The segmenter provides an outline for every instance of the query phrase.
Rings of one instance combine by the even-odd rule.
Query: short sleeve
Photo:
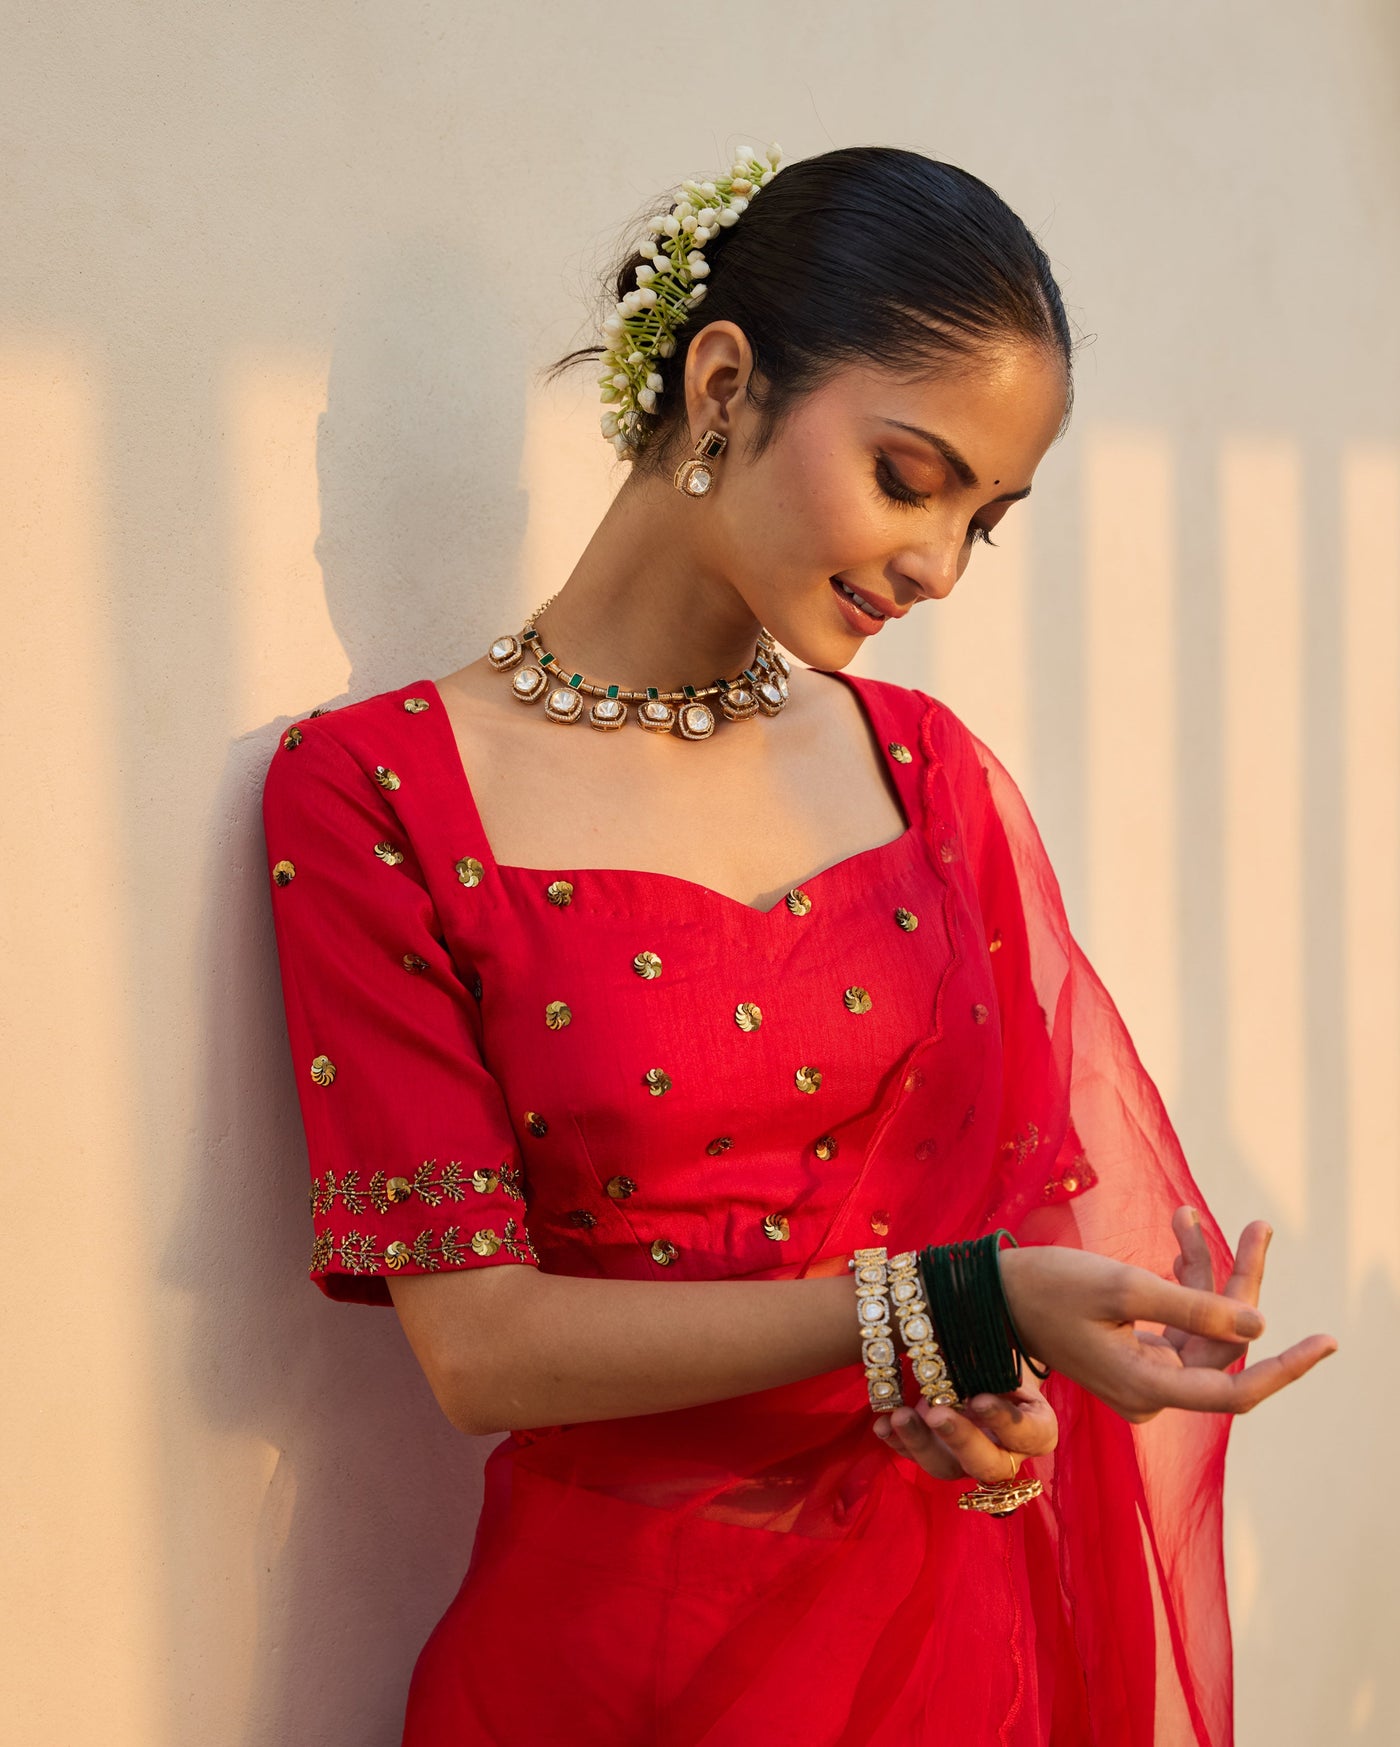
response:
[[[410,837],[393,806],[394,773],[380,766],[370,771],[316,718],[286,733],[265,773],[262,812],[275,937],[287,1031],[310,1168],[311,1278],[333,1300],[390,1305],[385,1276],[539,1261],[524,1224],[526,1192],[519,1150],[500,1088],[482,1059],[480,1010],[471,970],[458,974]]]

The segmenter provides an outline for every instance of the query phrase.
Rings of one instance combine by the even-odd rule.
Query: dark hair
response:
[[[747,398],[761,413],[750,456],[763,454],[788,410],[846,363],[869,363],[926,374],[941,360],[944,370],[962,371],[1005,343],[1028,339],[1059,356],[1066,370],[1066,425],[1072,403],[1073,340],[1049,260],[1026,226],[991,187],[959,167],[895,146],[851,146],[783,165],[740,217],[704,245],[710,271],[703,305],[676,332],[675,354],[656,365],[664,381],[634,466],[660,474],[690,445],[682,386],[689,341],[713,320],[730,319],[745,332],[755,357]],[[636,249],[603,280],[610,308],[636,287],[635,268],[651,257]],[[546,368],[545,380],[608,349],[600,344],[570,352]],[[673,210],[677,197],[648,211]]]

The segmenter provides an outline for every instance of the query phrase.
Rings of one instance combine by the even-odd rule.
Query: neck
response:
[[[539,617],[541,641],[567,671],[583,672],[590,680],[636,688],[677,689],[685,684],[704,685],[736,674],[753,663],[760,624],[697,537],[711,506],[682,498],[665,480],[629,479],[615,498],[561,589]]]

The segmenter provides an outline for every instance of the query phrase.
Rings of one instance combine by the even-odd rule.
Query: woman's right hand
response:
[[[1224,1370],[1266,1326],[1257,1306],[1269,1229],[1262,1220],[1245,1227],[1231,1278],[1222,1295],[1204,1287],[1166,1281],[1150,1271],[1091,1252],[1062,1246],[1026,1246],[1001,1250],[999,1258],[1007,1303],[1027,1353],[1079,1383],[1130,1422],[1143,1423],[1168,1406],[1208,1412],[1244,1413],[1301,1376],[1338,1348],[1336,1338],[1319,1332],[1232,1375]],[[1183,1250],[1174,1267],[1181,1278],[1200,1278],[1201,1235],[1179,1222],[1191,1210],[1179,1209],[1174,1222]],[[1139,1321],[1163,1325],[1162,1332],[1137,1328]]]

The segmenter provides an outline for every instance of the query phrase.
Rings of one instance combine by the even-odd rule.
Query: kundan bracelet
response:
[[[857,1308],[870,1407],[876,1413],[889,1412],[904,1402],[903,1382],[892,1331],[886,1248],[857,1249],[847,1265],[856,1273]]]

